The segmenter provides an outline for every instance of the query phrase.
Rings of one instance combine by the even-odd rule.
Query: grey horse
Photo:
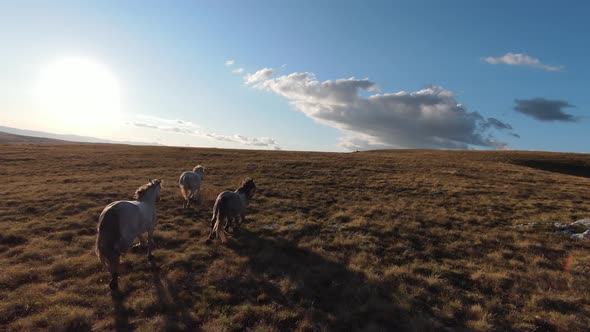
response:
[[[179,184],[180,190],[186,202],[183,204],[183,208],[189,208],[191,201],[196,201],[200,196],[200,188],[204,175],[205,170],[203,166],[199,165],[194,167],[193,171],[187,171],[182,173],[179,179]]]
[[[137,189],[135,193],[135,201],[117,201],[110,204],[105,207],[99,217],[98,232],[96,243],[96,252],[102,264],[107,268],[110,273],[112,278],[109,285],[111,289],[117,289],[120,270],[120,256],[129,250],[133,243],[135,238],[139,238],[141,244],[146,244],[142,236],[146,231],[148,236],[147,249],[148,260],[152,258],[153,234],[156,224],[156,202],[160,200],[160,194],[162,179],[155,180],[151,180],[146,184]]]

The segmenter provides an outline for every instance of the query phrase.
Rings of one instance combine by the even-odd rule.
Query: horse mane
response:
[[[196,165],[198,166],[194,167],[193,172],[195,173],[199,173],[204,174],[205,170],[204,166],[200,165]]]
[[[253,179],[249,178],[245,178],[242,182],[240,186],[236,191],[239,192],[244,191],[248,193],[250,192],[256,187],[254,182]]]
[[[154,179],[156,180],[151,180],[148,183],[141,186],[136,190],[134,195],[134,199],[139,200],[141,200],[147,191],[153,187],[161,185],[162,181],[161,179]]]

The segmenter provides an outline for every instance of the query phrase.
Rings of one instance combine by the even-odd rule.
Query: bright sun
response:
[[[43,116],[47,121],[46,125],[68,131],[79,132],[87,130],[94,131],[102,127],[115,125],[118,121],[118,117],[121,110],[120,88],[117,80],[108,68],[101,64],[90,59],[77,57],[71,57],[62,59],[49,65],[42,70],[36,87],[36,92]]]

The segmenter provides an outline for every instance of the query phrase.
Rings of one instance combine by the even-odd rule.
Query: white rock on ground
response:
[[[587,227],[589,227],[590,229],[590,219],[582,219],[577,221],[576,221],[572,224],[577,225],[581,225]]]
[[[575,234],[571,235],[571,238],[574,239],[582,240],[585,239],[590,239],[590,229],[582,233]]]
[[[552,224],[557,229],[556,232],[561,234],[566,235],[573,239],[581,240],[586,239],[590,240],[590,219],[582,219],[571,223],[551,222],[532,222],[511,226],[517,228],[527,228],[532,227],[543,224]],[[575,226],[581,226],[587,228],[586,232],[580,233],[574,233],[576,229]]]

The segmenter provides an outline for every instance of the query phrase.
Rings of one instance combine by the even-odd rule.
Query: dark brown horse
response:
[[[256,186],[254,182],[251,178],[245,178],[238,189],[233,192],[229,191],[225,191],[219,194],[215,202],[213,210],[213,216],[211,220],[211,227],[207,242],[210,242],[214,234],[219,238],[223,244],[226,240],[226,235],[228,227],[232,224],[234,228],[240,226],[245,220],[245,210],[248,205],[251,198],[256,190]]]

